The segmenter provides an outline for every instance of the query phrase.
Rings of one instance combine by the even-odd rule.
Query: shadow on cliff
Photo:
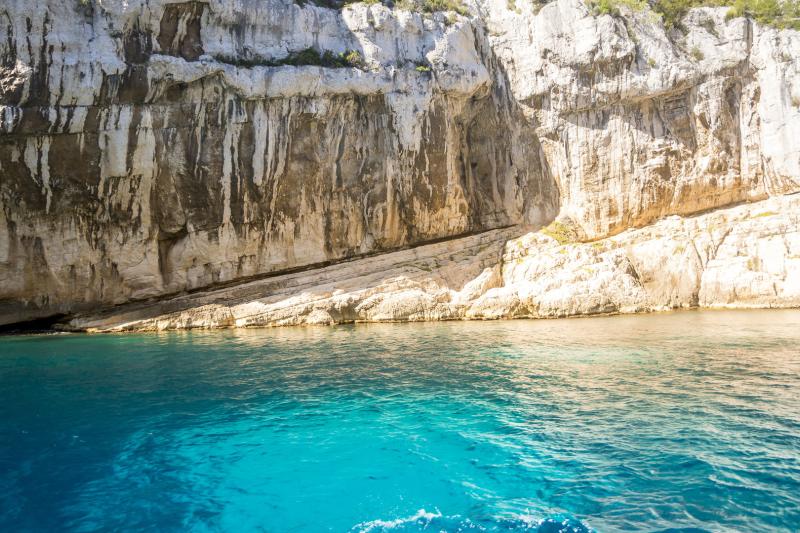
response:
[[[178,57],[191,66],[204,55],[203,28],[211,3],[191,1],[166,4],[156,27],[142,15],[114,33],[125,68],[117,71],[99,69],[102,80],[92,105],[46,108],[42,102],[60,102],[63,94],[50,94],[59,84],[44,82],[62,56],[56,55],[34,64],[29,101],[20,103],[20,120],[7,143],[0,144],[0,162],[7,173],[0,186],[19,239],[40,237],[51,273],[69,273],[59,294],[34,279],[17,293],[44,304],[35,310],[25,308],[25,319],[72,312],[138,298],[167,298],[186,292],[241,283],[262,276],[278,275],[465,236],[511,225],[547,225],[558,213],[559,193],[534,128],[511,95],[507,73],[497,60],[482,29],[475,26],[476,47],[493,78],[491,94],[468,100],[468,112],[463,116],[442,116],[426,124],[434,136],[425,139],[423,154],[395,153],[405,166],[389,172],[386,149],[400,146],[385,95],[343,97],[320,103],[305,97],[255,100],[237,97],[213,75],[188,82],[153,80],[149,62],[154,55]],[[460,127],[457,164],[451,165],[444,141],[451,132],[437,127]],[[58,50],[59,22],[44,17],[45,47]],[[240,27],[231,30],[232,48],[245,53],[247,32]],[[10,277],[30,270],[29,260],[19,256],[9,266]],[[270,121],[268,134],[253,125],[254,109],[260,108]],[[69,124],[76,107],[86,114],[83,130]],[[23,211],[13,206],[18,190],[31,191]],[[363,48],[353,32],[347,46],[364,56]],[[257,145],[276,157],[262,160],[259,174]],[[94,9],[89,24],[105,24],[101,10]],[[464,188],[462,197],[449,193],[453,182]],[[324,104],[339,113],[319,117]],[[69,126],[49,124],[50,114]],[[44,179],[43,166],[54,179]],[[299,6],[287,5],[296,15]]]

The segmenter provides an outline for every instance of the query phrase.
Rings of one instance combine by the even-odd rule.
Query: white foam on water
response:
[[[360,533],[366,533],[374,531],[390,530],[405,525],[417,523],[423,521],[426,525],[436,518],[441,518],[442,514],[438,510],[434,513],[428,512],[424,509],[420,509],[414,515],[404,518],[399,518],[391,520],[384,520],[378,519],[358,524],[351,529],[351,531],[357,531]]]

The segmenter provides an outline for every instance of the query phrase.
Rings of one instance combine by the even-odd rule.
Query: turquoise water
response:
[[[0,337],[0,530],[393,531],[538,531],[542,532],[685,531],[800,531],[800,311],[700,312],[575,320],[428,324],[103,336],[64,335]]]

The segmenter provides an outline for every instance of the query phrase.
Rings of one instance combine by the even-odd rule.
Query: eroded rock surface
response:
[[[534,13],[534,4],[489,0],[471,6],[472,16],[409,13],[379,5],[352,4],[340,11],[276,0],[143,1],[8,0],[0,6],[0,324],[174,295],[291,270],[362,258],[347,264],[369,278],[302,282],[329,288],[333,305],[281,304],[288,290],[269,280],[253,281],[261,292],[227,303],[175,311],[178,318],[104,322],[100,329],[136,322],[145,328],[339,322],[343,321],[554,316],[703,305],[797,305],[797,264],[788,259],[780,273],[757,263],[737,276],[730,273],[741,254],[772,263],[761,234],[796,235],[796,201],[780,197],[800,190],[800,33],[769,28],[742,18],[726,20],[724,9],[695,9],[684,19],[684,30],[667,33],[650,12],[595,17],[581,0],[556,0]],[[745,202],[774,202],[775,215],[759,217],[755,234],[722,244],[710,255],[696,235],[696,258],[686,243],[669,276],[649,274],[665,265],[656,253],[628,253],[606,238],[636,227],[645,231],[712,218],[669,219]],[[424,243],[478,233],[482,235],[430,246],[446,255],[473,239],[495,249],[524,231],[498,228],[544,226],[557,218],[584,240],[600,240],[613,248],[601,253],[592,244],[552,249],[536,233],[510,242],[505,253],[522,257],[520,265],[478,252],[451,263],[466,272],[397,290],[368,279],[391,279],[381,269]],[[361,63],[345,68],[281,65],[307,48],[338,54],[357,51]],[[76,318],[71,326],[90,325],[93,320]],[[396,251],[384,261],[368,255]],[[174,302],[198,301],[191,295],[170,299]],[[657,248],[667,241],[642,239]],[[137,309],[162,309],[157,302]]]
[[[645,228],[628,230],[610,238],[588,243],[561,243],[542,232],[530,232],[512,239],[515,229],[500,230],[310,271],[251,282],[234,287],[183,296],[164,302],[124,306],[105,313],[77,316],[62,327],[73,330],[105,331],[164,330],[193,328],[310,325],[362,322],[521,318],[545,318],[653,311],[698,307],[731,308],[800,307],[800,196],[796,195],[725,209],[693,217],[672,216]]]

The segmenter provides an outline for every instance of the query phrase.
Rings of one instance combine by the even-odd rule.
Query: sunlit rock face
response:
[[[544,6],[535,17],[523,3],[520,14],[498,8],[502,0],[495,1],[487,19],[491,45],[507,72],[514,97],[536,128],[548,165],[561,193],[561,213],[577,222],[589,237],[597,238],[649,223],[668,214],[685,214],[800,190],[800,34],[795,31],[778,31],[741,18],[726,21],[727,9],[693,9],[683,21],[683,29],[667,33],[653,12],[629,13],[623,18],[592,16],[579,0],[561,0]]]
[[[767,308],[800,307],[800,196],[793,195],[725,208],[692,217],[670,216],[654,224],[589,243],[560,242],[543,232],[530,232],[516,239],[509,228],[333,265],[323,269],[287,274],[230,287],[192,293],[163,301],[141,303],[75,316],[59,325],[63,329],[84,331],[144,331],[199,328],[337,324],[355,322],[398,322],[436,320],[542,318],[642,312],[699,307],[724,308]]]
[[[540,227],[559,217],[585,239],[603,238],[675,214],[683,215],[800,191],[800,34],[774,30],[743,19],[725,20],[725,9],[696,9],[686,17],[684,30],[668,33],[647,13],[595,17],[580,0],[557,0],[534,14],[528,2],[513,11],[505,0],[472,5],[473,16],[410,13],[377,5],[354,4],[340,11],[276,0],[215,0],[201,2],[78,0],[50,1],[6,0],[0,14],[0,324],[169,295],[262,275],[309,267],[509,226]],[[358,51],[359,63],[335,68],[282,64],[308,48],[337,55]],[[490,284],[477,283],[470,299],[507,282],[499,265]],[[623,276],[612,276],[626,292]]]

